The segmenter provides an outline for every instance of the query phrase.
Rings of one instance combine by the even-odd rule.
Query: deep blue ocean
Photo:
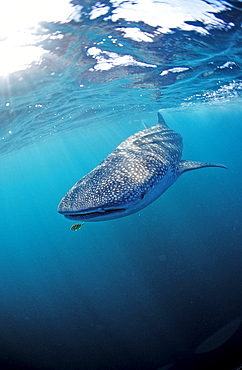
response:
[[[236,369],[242,364],[242,159],[241,131],[242,113],[242,1],[163,0],[49,1],[23,1],[21,7],[17,1],[3,0],[0,6],[1,21],[0,34],[0,183],[0,236],[0,369],[91,370],[149,370]],[[69,231],[73,223],[58,213],[57,206],[63,196],[79,179],[95,167],[124,140],[133,133],[156,124],[159,109],[168,126],[183,136],[183,159],[225,164],[229,169],[207,168],[186,173],[158,199],[146,208],[128,217],[102,222],[85,222],[79,231]]]

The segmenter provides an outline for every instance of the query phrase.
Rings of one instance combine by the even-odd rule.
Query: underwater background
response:
[[[241,142],[242,96],[242,1],[175,1],[135,0],[85,1],[77,0],[27,1],[2,0],[0,4],[0,182],[0,236],[0,369],[107,370],[215,369],[221,366],[225,369],[238,369],[242,362],[242,148]],[[57,213],[57,205],[74,183],[97,165],[124,140],[133,133],[156,124],[159,109],[169,127],[183,135],[183,159],[225,164],[229,169],[209,168],[186,173],[156,201],[141,211],[128,217],[102,222],[85,223],[78,232],[69,231],[73,223]]]

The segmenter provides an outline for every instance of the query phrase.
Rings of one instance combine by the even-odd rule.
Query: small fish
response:
[[[77,223],[73,225],[72,225],[70,229],[72,231],[76,231],[80,229],[82,225],[83,227],[84,223]]]

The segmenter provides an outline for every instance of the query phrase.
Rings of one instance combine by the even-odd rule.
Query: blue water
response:
[[[44,20],[33,32],[40,37],[34,44],[45,51],[40,61],[0,77],[0,159],[1,239],[0,262],[0,369],[104,370],[203,369],[217,368],[229,360],[228,370],[241,364],[242,332],[242,268],[242,198],[241,93],[242,89],[241,60],[241,2],[195,1],[197,10],[203,5],[200,15],[189,16],[182,24],[172,23],[168,33],[157,21],[157,8],[152,12],[151,4],[173,6],[172,14],[166,7],[168,21],[181,9],[181,1],[148,2],[147,9],[141,1],[130,2],[112,1],[103,3],[71,1],[72,9],[76,9],[77,15],[65,22]],[[157,112],[160,108],[169,127],[182,134],[184,144],[183,159],[223,163],[229,169],[209,168],[186,173],[154,203],[134,215],[116,220],[85,224],[76,232],[70,231],[72,222],[57,213],[57,204],[73,184],[102,161],[119,143],[135,132],[157,123]],[[214,333],[219,333],[204,353],[197,353],[196,348]],[[143,41],[134,33],[127,38],[130,27],[143,32]],[[94,17],[94,9],[104,13]],[[116,15],[124,8],[127,15]],[[141,15],[137,4],[145,11]]]

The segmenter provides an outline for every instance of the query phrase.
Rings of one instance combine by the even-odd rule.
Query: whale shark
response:
[[[185,172],[206,167],[215,167],[228,168],[221,164],[181,160],[183,147],[181,135],[169,128],[160,112],[158,112],[158,125],[144,129],[132,135],[125,140],[95,168],[83,177],[67,192],[58,205],[58,212],[63,215],[68,219],[86,221],[100,221],[109,220],[130,215],[143,209],[159,197]]]

